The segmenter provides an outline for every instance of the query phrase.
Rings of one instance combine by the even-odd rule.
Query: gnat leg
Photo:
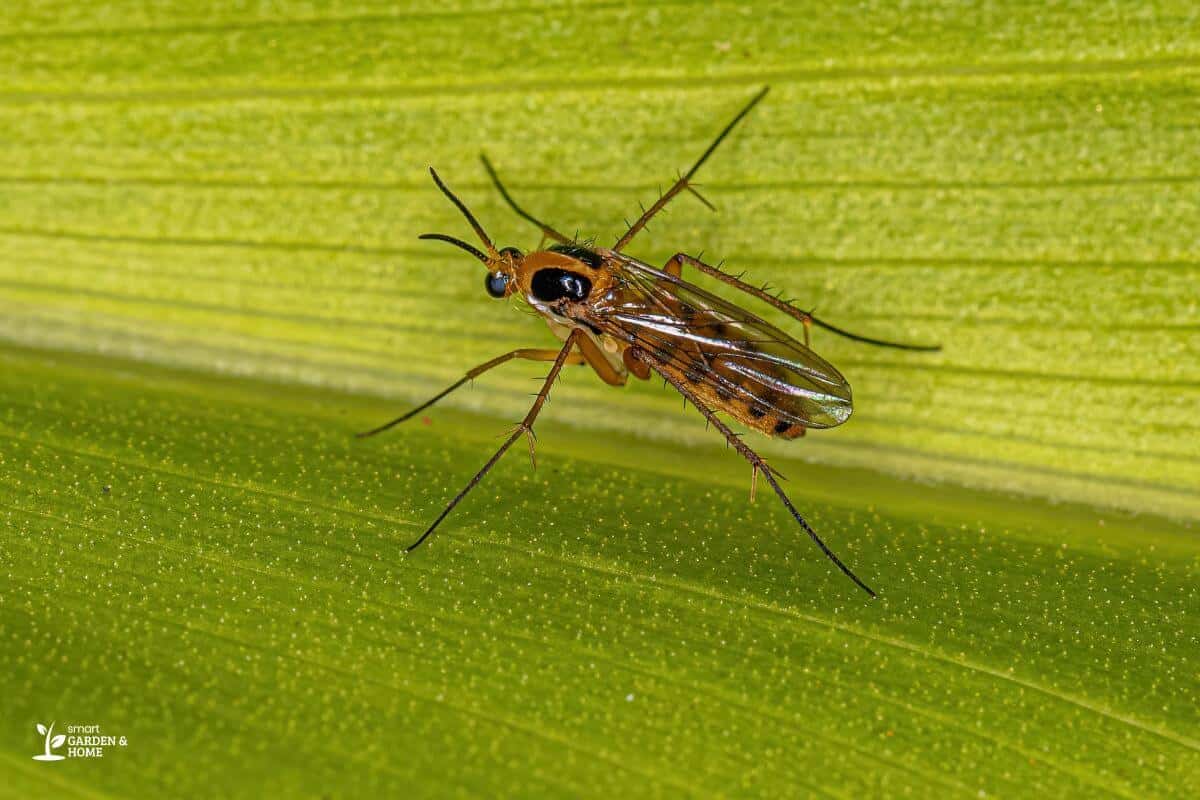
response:
[[[574,330],[565,341],[562,349],[558,352],[553,364],[531,408],[523,420],[512,432],[498,450],[455,497],[450,502],[439,516],[415,542],[405,549],[410,552],[424,542],[438,526],[465,497],[484,477],[521,435],[529,436],[532,456],[532,425],[548,397],[551,388],[562,368],[573,357],[572,350],[580,334],[578,330]]]
[[[465,376],[430,399],[401,416],[373,429],[355,434],[359,438],[369,437],[389,429],[409,419],[437,402],[464,384],[493,368],[513,359],[521,359],[535,361],[553,361],[560,356],[560,350],[521,348],[499,356],[468,371]],[[570,364],[584,364],[584,357],[578,353],[569,353],[564,362]]]
[[[490,161],[485,154],[481,154],[480,158],[493,183],[509,207],[519,216],[537,226],[543,233],[543,245],[546,237],[561,243],[568,243],[572,240],[560,233],[545,223],[537,219],[518,205],[506,189]]]
[[[717,267],[705,263],[684,253],[677,253],[664,265],[664,271],[677,278],[681,276],[683,265],[688,265],[716,279],[765,302],[801,322],[804,327],[804,342],[807,347],[810,341],[809,328],[814,324],[837,335],[862,343],[898,349],[918,351],[937,351],[941,349],[940,345],[927,346],[901,343],[869,337],[847,331],[817,318],[809,312],[804,311],[760,288],[747,283],[734,276],[724,272]]]
[[[724,435],[728,444],[734,447],[751,465],[756,474],[761,474],[770,485],[794,519],[826,556],[849,578],[872,597],[876,597],[875,592],[854,574],[826,545],[796,509],[779,484],[772,468],[736,434],[718,418],[715,412],[707,408],[683,381],[677,379],[663,362],[643,350],[637,349],[636,356],[647,364],[667,381],[694,406],[699,410],[709,423]]]
[[[693,166],[684,174],[648,209],[644,210],[641,216],[629,227],[627,231],[614,245],[613,250],[620,251],[628,244],[637,233],[677,195],[684,190],[690,191],[711,209],[711,204],[697,193],[691,186],[691,180],[700,168],[735,127],[768,92],[769,87],[765,87],[749,101],[749,102],[719,134]]]
[[[627,382],[626,375],[618,371],[611,365],[598,345],[585,335],[581,335],[576,342],[584,359],[605,383],[615,386],[623,386]]]

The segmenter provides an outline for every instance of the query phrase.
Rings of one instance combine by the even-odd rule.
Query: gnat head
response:
[[[521,251],[513,247],[497,249],[480,224],[464,204],[442,181],[432,166],[429,171],[436,185],[463,214],[486,249],[486,253],[467,243],[453,236],[437,233],[420,234],[420,239],[435,240],[447,242],[471,254],[485,265],[488,271],[485,281],[485,288],[489,295],[496,298],[503,298],[510,292],[517,269],[524,256]]]

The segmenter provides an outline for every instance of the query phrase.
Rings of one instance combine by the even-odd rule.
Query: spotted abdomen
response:
[[[808,428],[827,428],[842,424],[852,413],[852,398],[849,384],[835,368],[810,349],[757,316],[703,290],[625,258],[626,272],[621,274],[623,283],[593,308],[591,318],[610,335],[644,351],[656,366],[689,388],[709,409],[721,412],[770,437],[792,439],[803,435]]]

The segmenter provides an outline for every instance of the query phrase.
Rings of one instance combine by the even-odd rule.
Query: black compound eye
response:
[[[523,259],[523,253],[518,248],[512,247],[504,247],[498,252],[503,256],[508,256],[515,260]]]
[[[508,274],[500,272],[496,273],[489,273],[485,278],[485,287],[488,294],[494,298],[504,298],[509,280]]]

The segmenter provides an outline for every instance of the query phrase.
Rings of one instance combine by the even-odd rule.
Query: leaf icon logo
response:
[[[52,749],[60,747],[65,741],[66,737],[62,733],[56,736],[52,736],[52,732],[54,727],[53,721],[48,728],[44,725],[40,723],[36,723],[36,728],[39,734],[44,735],[44,752],[40,754],[33,756],[33,759],[41,761],[55,761],[62,760],[66,757],[52,753]]]

